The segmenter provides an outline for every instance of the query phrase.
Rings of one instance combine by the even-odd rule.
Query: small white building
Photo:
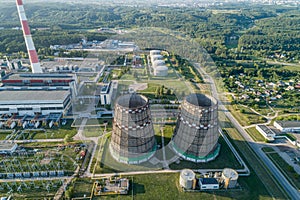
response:
[[[10,154],[14,153],[18,146],[16,143],[8,142],[0,142],[0,154]]]
[[[269,141],[274,141],[274,138],[276,135],[270,128],[265,125],[256,125],[256,129],[260,134],[264,136],[264,138],[268,140]]]
[[[300,121],[275,121],[274,124],[274,126],[282,132],[300,132]]]
[[[218,179],[212,178],[200,178],[199,181],[199,186],[201,190],[215,190],[219,189],[219,184],[217,180]]]
[[[109,82],[111,83],[104,84],[101,89],[100,95],[101,105],[107,105],[111,104],[111,102],[113,91],[113,87],[112,85],[116,83]]]
[[[71,95],[70,90],[20,90],[14,87],[14,90],[0,90],[0,114],[16,114],[22,116],[28,115],[31,116],[35,116],[37,112],[43,115],[48,115],[52,113],[66,113],[69,108],[70,108],[71,100],[70,101]]]

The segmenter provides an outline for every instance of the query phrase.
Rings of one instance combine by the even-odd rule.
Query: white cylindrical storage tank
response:
[[[238,173],[234,170],[229,168],[225,168],[222,173],[222,176],[221,177],[224,183],[224,188],[232,188],[236,187],[237,182],[238,178]]]
[[[185,169],[181,171],[180,176],[180,186],[186,189],[192,189],[194,180],[195,178],[195,174],[192,170],[188,169]]]
[[[161,51],[159,50],[151,50],[150,52],[150,56],[156,55],[160,55],[161,53]]]
[[[168,67],[164,66],[159,66],[155,68],[154,69],[154,74],[155,76],[159,76],[163,77],[168,75]]]
[[[151,62],[154,62],[156,60],[163,60],[163,56],[161,55],[155,55],[151,56]]]
[[[154,69],[159,66],[165,66],[165,64],[166,66],[165,61],[161,60],[155,60],[153,63],[153,67]]]

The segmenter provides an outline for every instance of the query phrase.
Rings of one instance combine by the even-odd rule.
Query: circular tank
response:
[[[149,104],[148,99],[144,96],[133,93],[121,96],[117,99],[115,107],[113,127],[112,135],[110,145],[110,150],[111,154],[117,161],[130,164],[137,164],[146,161],[152,157],[155,152],[156,145],[153,126],[150,116],[151,116]]]
[[[151,50],[150,52],[150,56],[156,55],[160,55],[161,53],[161,51],[159,50]]]
[[[161,55],[154,55],[152,56],[151,57],[151,61],[154,62],[156,60],[162,60],[163,58],[163,56]]]
[[[159,66],[165,66],[165,64],[166,66],[165,61],[161,60],[155,60],[153,63],[153,67],[154,69]]]
[[[180,176],[180,186],[186,189],[192,189],[194,180],[195,178],[195,174],[192,170],[188,169],[185,169],[181,171]]]
[[[168,67],[164,66],[159,66],[155,68],[154,71],[154,75],[157,76],[161,76],[161,77],[169,75],[168,74]]]
[[[219,134],[218,127],[218,103],[214,98],[207,95],[201,94],[191,94],[185,98],[181,106],[181,111],[178,117],[176,126],[172,140],[173,149],[178,155],[187,160],[195,162],[207,162],[215,159],[219,155],[220,146],[218,143]]]
[[[232,188],[236,187],[237,181],[239,176],[237,172],[234,170],[229,168],[225,168],[222,172],[222,176],[221,177],[224,183],[224,188]]]

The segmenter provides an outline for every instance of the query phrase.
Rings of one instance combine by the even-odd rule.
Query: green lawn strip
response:
[[[296,171],[295,173],[295,171],[294,168],[287,163],[278,153],[274,152],[272,153],[268,153],[266,154],[278,168],[284,175],[293,186],[294,184],[294,187],[298,188],[299,191],[300,187],[300,178]]]
[[[206,163],[195,163],[190,161],[182,160],[181,160],[179,164],[175,163],[171,163],[170,168],[173,169],[178,170],[186,168],[195,169],[221,169],[226,168],[241,169],[243,168],[236,159],[234,155],[223,138],[221,137],[220,136],[218,143],[221,144],[221,148],[219,156],[214,160]],[[174,152],[166,152],[167,158],[168,159],[170,159],[170,155],[174,156]]]
[[[271,147],[265,147],[261,149],[266,153],[274,152],[274,149]]]
[[[242,126],[246,126],[248,125],[262,123],[266,122],[266,119],[260,116],[252,111],[248,108],[244,107],[240,105],[236,105],[232,106],[227,106],[228,109],[232,114],[238,121]]]
[[[12,131],[10,130],[6,131],[0,131],[0,140],[5,140],[8,135],[12,133]]]
[[[257,176],[253,175],[249,177],[241,177],[238,181],[241,186],[241,189],[217,190],[213,191],[191,192],[183,192],[179,185],[179,173],[168,173],[164,174],[158,174],[136,175],[132,177],[126,177],[133,180],[133,191],[131,190],[128,195],[119,195],[107,196],[95,197],[92,199],[117,199],[128,200],[133,198],[136,199],[150,200],[155,199],[162,199],[195,200],[202,199],[207,200],[216,199],[220,200],[231,199],[240,199],[244,200],[253,199],[270,199],[266,193],[262,193],[258,186],[256,182]]]
[[[287,195],[267,168],[260,159],[256,155],[248,144],[236,129],[232,128],[227,128],[224,130],[226,135],[228,135],[231,142],[235,147],[251,170],[251,175],[257,174],[256,183],[256,188],[262,192],[265,193],[270,193],[269,196],[270,198],[274,197],[275,198],[284,199],[288,198]]]
[[[259,142],[264,142],[266,140],[261,134],[259,131],[257,131],[255,127],[251,127],[251,128],[246,129],[247,133],[251,136],[254,141]]]

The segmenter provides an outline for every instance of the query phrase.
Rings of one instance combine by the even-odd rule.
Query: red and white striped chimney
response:
[[[43,73],[42,69],[40,65],[37,53],[33,42],[29,26],[27,20],[23,4],[22,0],[16,0],[17,7],[20,20],[22,27],[23,32],[25,41],[26,42],[27,50],[29,55],[32,71],[34,73]]]

